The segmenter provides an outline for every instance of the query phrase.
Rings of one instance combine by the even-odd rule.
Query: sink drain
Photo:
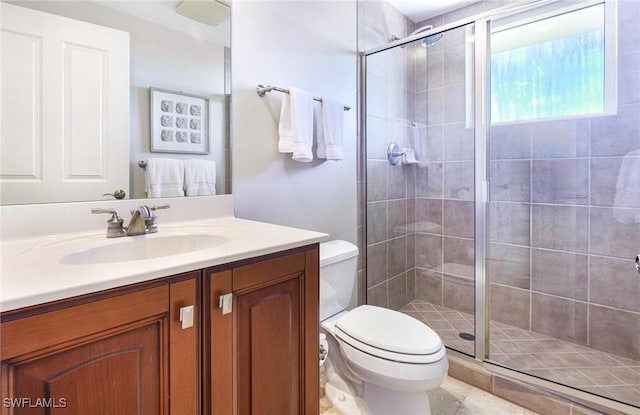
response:
[[[460,334],[459,332],[459,337],[463,339],[468,341],[472,341],[475,340],[475,335],[470,333],[462,332]]]

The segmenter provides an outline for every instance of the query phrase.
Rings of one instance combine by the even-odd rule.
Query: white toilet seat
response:
[[[379,358],[397,362],[417,364],[428,364],[440,360],[445,352],[441,339],[433,330],[419,320],[394,310],[368,305],[362,305],[338,317],[335,322],[334,335],[339,339],[356,349]]]

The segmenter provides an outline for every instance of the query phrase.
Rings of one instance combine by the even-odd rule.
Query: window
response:
[[[615,59],[607,59],[607,50],[609,46],[605,40],[605,4],[602,3],[568,11],[562,10],[531,17],[505,19],[492,27],[491,42],[491,119],[494,123],[557,117],[570,117],[609,112],[608,103],[615,102],[615,89],[606,77],[615,74],[608,65],[615,65]],[[609,95],[614,94],[613,100]]]

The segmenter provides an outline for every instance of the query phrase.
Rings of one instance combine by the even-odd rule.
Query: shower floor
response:
[[[632,360],[534,332],[525,330],[491,320],[490,327],[490,359],[494,362],[530,374],[634,405],[640,407],[640,361]],[[414,300],[399,310],[424,322],[437,332],[447,346],[473,356],[474,348],[474,340],[465,340],[459,336],[465,333],[474,334],[474,316],[419,300]]]

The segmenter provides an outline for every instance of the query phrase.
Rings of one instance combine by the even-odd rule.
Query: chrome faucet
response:
[[[127,226],[124,226],[124,221],[119,215],[117,210],[113,209],[105,209],[95,208],[90,211],[95,214],[108,213],[112,215],[107,222],[108,225],[106,233],[107,238],[112,238],[116,237],[140,235],[148,233],[154,233],[158,231],[157,218],[155,211],[159,209],[168,209],[171,205],[154,206],[150,207],[143,204],[131,212],[131,217]]]

